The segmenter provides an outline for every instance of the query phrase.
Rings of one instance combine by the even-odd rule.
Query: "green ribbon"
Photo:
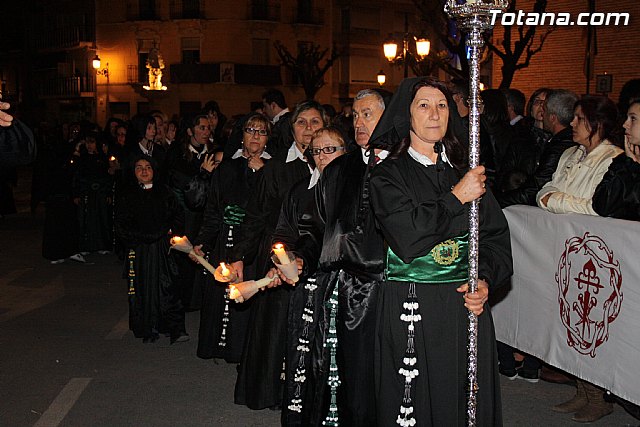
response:
[[[228,225],[241,225],[246,214],[245,210],[241,207],[237,205],[226,205],[223,217],[223,222]]]
[[[386,276],[387,280],[431,284],[464,283],[468,281],[468,232],[467,234],[444,241],[435,246],[427,255],[417,258],[406,265],[389,247],[387,253],[387,259]]]

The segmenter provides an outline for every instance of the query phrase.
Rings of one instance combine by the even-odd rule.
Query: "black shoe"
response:
[[[190,340],[190,336],[185,332],[181,332],[179,333],[171,336],[170,340],[170,344],[173,344],[177,342],[186,342]]]
[[[506,377],[510,380],[515,380],[518,375],[516,369],[506,369],[501,366],[499,366],[499,372],[500,374],[505,376]]]
[[[143,343],[154,343],[159,340],[159,335],[156,333],[152,333],[152,334],[147,336],[143,338]]]
[[[516,378],[521,379],[531,383],[537,383],[539,380],[539,371],[538,369],[532,370],[526,370],[523,368],[517,369],[517,373]]]

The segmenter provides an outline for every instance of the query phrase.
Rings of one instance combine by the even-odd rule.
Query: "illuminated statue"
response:
[[[159,49],[153,48],[149,53],[146,63],[146,67],[149,71],[148,72],[149,85],[144,87],[144,89],[149,90],[165,90],[168,88],[162,85],[161,79],[163,74],[162,71],[165,67],[163,59]]]

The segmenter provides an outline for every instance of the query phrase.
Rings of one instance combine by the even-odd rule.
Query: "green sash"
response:
[[[432,284],[464,283],[468,282],[468,232],[467,234],[447,240],[438,244],[426,255],[415,259],[406,265],[389,247],[387,253],[386,280]]]
[[[223,217],[223,222],[228,225],[238,225],[242,224],[244,217],[246,213],[244,209],[237,205],[226,205]]]

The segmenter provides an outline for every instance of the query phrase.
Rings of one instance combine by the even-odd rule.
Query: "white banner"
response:
[[[640,362],[640,223],[578,214],[553,214],[536,207],[524,206],[512,206],[504,210],[510,227],[514,267],[514,276],[507,294],[492,307],[497,339],[525,352],[532,354],[550,364],[606,389],[624,399],[640,405],[640,370],[636,364]]]

